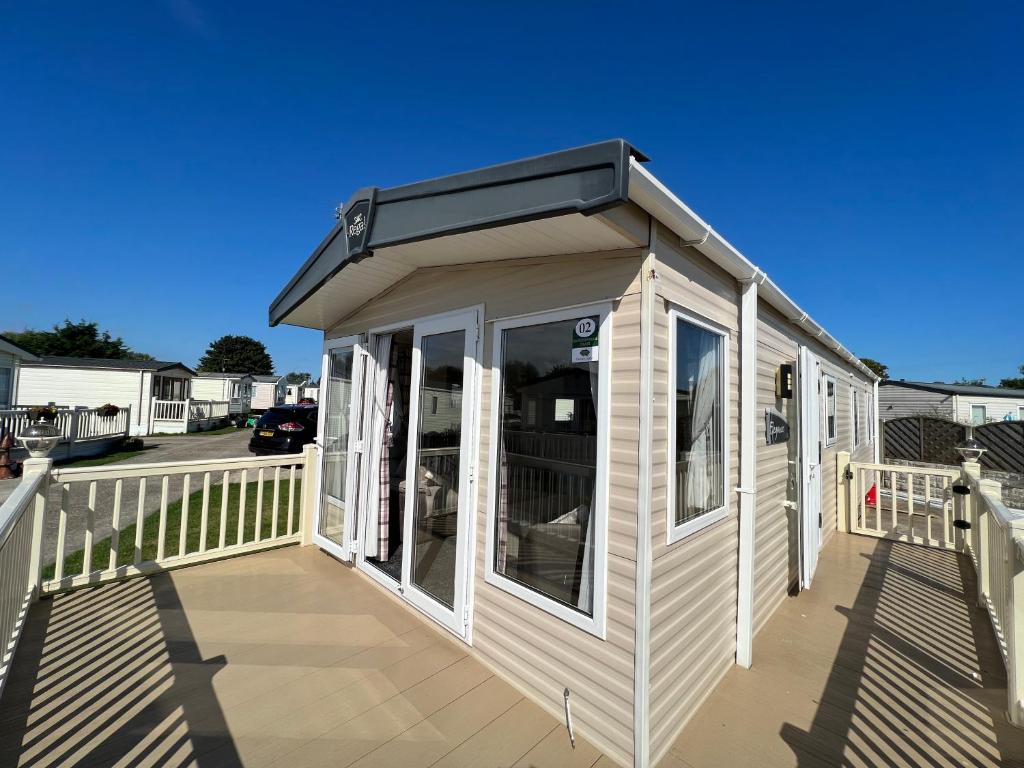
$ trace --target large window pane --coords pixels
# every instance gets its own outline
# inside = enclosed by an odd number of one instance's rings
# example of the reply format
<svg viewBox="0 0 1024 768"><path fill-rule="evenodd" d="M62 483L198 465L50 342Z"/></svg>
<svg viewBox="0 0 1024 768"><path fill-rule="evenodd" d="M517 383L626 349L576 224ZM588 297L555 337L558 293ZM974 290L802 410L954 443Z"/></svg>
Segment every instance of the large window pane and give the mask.
<svg viewBox="0 0 1024 768"><path fill-rule="evenodd" d="M677 526L724 507L724 458L722 368L722 335L677 318L676 327L674 414L675 436L673 457L675 477L674 520Z"/></svg>
<svg viewBox="0 0 1024 768"><path fill-rule="evenodd" d="M825 377L826 404L826 444L830 445L834 443L837 437L837 402L836 383L834 379L830 377Z"/></svg>
<svg viewBox="0 0 1024 768"><path fill-rule="evenodd" d="M455 573L458 533L460 463L465 343L465 330L423 337L421 347L422 374L419 400L417 489L415 505L412 582L449 608L454 607Z"/></svg>
<svg viewBox="0 0 1024 768"><path fill-rule="evenodd" d="M501 339L500 399L501 407L497 477L498 486L493 571L586 615L593 616L596 457L598 420L597 414L599 361L574 363L572 351L575 319L504 330Z"/></svg>
<svg viewBox="0 0 1024 768"><path fill-rule="evenodd" d="M12 385L13 381L12 368L8 367L0 367L0 408L6 408L10 407L11 403Z"/></svg>
<svg viewBox="0 0 1024 768"><path fill-rule="evenodd" d="M343 544L344 509L346 490L352 390L353 362L353 347L341 347L329 350L327 390L324 419L323 454L323 500L319 524L319 533L339 544Z"/></svg>

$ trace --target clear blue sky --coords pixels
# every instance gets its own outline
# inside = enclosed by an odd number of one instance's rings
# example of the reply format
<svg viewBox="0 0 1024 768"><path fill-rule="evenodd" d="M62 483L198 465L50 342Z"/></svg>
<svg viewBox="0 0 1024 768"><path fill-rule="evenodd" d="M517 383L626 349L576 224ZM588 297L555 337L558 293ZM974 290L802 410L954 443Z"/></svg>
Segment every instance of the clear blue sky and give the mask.
<svg viewBox="0 0 1024 768"><path fill-rule="evenodd" d="M265 340L280 372L316 367L321 341L317 331L266 327L267 305L332 224L332 208L361 185L388 186L611 137L625 137L652 157L650 168L854 352L888 362L894 377L934 380L980 375L993 383L1024 362L1024 235L1024 11L992 3L778 4L666 6L535 3L498 4L300 3L169 1L137 3L8 3L0 13L0 265L0 329L49 326L67 317L92 319L153 356L195 362L213 337L238 332Z"/></svg>

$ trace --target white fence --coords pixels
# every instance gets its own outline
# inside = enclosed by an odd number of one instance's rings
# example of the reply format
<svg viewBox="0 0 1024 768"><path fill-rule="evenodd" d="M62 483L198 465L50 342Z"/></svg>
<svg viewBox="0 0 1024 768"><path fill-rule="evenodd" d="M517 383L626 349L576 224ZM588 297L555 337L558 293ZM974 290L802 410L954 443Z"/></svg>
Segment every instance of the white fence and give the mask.
<svg viewBox="0 0 1024 768"><path fill-rule="evenodd" d="M0 508L0 690L4 684L29 605L36 596L301 542L310 543L315 499L316 447L311 445L298 455L63 469L53 468L51 459L26 461L23 480ZM56 521L56 547L48 549L46 532Z"/></svg>
<svg viewBox="0 0 1024 768"><path fill-rule="evenodd" d="M101 415L101 408L60 408L53 423L60 430L62 437L59 447L50 455L54 458L63 459L95 453L108 447L99 443L128 437L131 422L131 406L119 408L116 414L108 416ZM19 408L0 411L0 436L9 432L15 439L15 448L21 448L16 438L31 424L29 408Z"/></svg>
<svg viewBox="0 0 1024 768"><path fill-rule="evenodd" d="M937 469L851 462L847 453L838 454L837 481L840 529L877 537L963 552L973 565L977 578L977 604L987 610L1003 659L1008 679L1008 713L1013 724L1024 727L1024 515L1010 511L1002 502L1000 483L982 478L980 464L966 461L961 468ZM868 495L874 496L873 503L868 503Z"/></svg>
<svg viewBox="0 0 1024 768"><path fill-rule="evenodd" d="M151 404L150 413L150 433L183 433L216 427L228 418L230 409L229 401L199 400L190 400L171 401L154 399Z"/></svg>

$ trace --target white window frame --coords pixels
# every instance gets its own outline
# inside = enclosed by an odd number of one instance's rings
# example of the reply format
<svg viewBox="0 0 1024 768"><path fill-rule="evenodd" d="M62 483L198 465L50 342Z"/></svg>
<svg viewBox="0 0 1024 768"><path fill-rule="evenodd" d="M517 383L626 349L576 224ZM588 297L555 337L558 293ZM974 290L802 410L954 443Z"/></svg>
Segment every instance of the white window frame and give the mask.
<svg viewBox="0 0 1024 768"><path fill-rule="evenodd" d="M706 318L673 306L668 310L669 328L669 343L668 436L667 451L668 459L666 508L667 544L672 545L726 518L729 513L730 460L732 437L729 430L730 418L729 380L730 358L730 338L728 329ZM679 319L719 336L721 340L720 354L721 428L723 454L723 505L696 518L681 524L675 523L675 480L674 455L676 440L676 400L678 367L676 358L677 340L677 327Z"/></svg>
<svg viewBox="0 0 1024 768"><path fill-rule="evenodd" d="M829 374L826 374L821 377L824 385L824 391L822 399L824 408L824 422L825 444L828 447L835 445L838 440L839 427L838 422L838 385L835 377ZM835 433L830 435L828 418L830 411L830 398L828 392L828 385L830 381L832 385L832 393L831 400L834 407L834 417L833 422Z"/></svg>
<svg viewBox="0 0 1024 768"><path fill-rule="evenodd" d="M602 639L606 639L606 619L608 554L610 419L612 352L611 345L612 323L612 304L603 302L595 304L538 313L493 321L492 336L491 397L489 462L485 540L485 582L522 600L586 632ZM597 449L595 471L595 493L594 566L593 612L589 616L498 573L494 568L494 558L498 494L499 436L502 419L501 400L502 335L505 330L587 317L597 315L600 319L598 348L599 372L599 401L597 405Z"/></svg>
<svg viewBox="0 0 1024 768"><path fill-rule="evenodd" d="M1017 419L1020 420L1024 420L1024 405L1019 405L1017 409Z"/></svg>
<svg viewBox="0 0 1024 768"><path fill-rule="evenodd" d="M0 366L0 370L6 370L8 373L9 388L7 393L0 392L0 394L6 399L0 400L0 406L7 408L13 408L14 402L15 368L12 366L8 366Z"/></svg>
<svg viewBox="0 0 1024 768"><path fill-rule="evenodd" d="M972 426L980 426L986 424L988 421L987 404L981 404L969 403L970 422ZM982 422L975 422L974 417L974 408L981 408L983 412Z"/></svg>
<svg viewBox="0 0 1024 768"><path fill-rule="evenodd" d="M865 410L867 419L866 426L866 436L868 445L872 445L874 441L875 426L874 411L875 406L874 401L874 396L872 392L865 392L865 398L866 406Z"/></svg>
<svg viewBox="0 0 1024 768"><path fill-rule="evenodd" d="M860 447L861 443L862 414L860 404L860 399L861 395L860 390L854 385L850 385L851 403L851 411L850 415L851 421L852 445L853 451Z"/></svg>

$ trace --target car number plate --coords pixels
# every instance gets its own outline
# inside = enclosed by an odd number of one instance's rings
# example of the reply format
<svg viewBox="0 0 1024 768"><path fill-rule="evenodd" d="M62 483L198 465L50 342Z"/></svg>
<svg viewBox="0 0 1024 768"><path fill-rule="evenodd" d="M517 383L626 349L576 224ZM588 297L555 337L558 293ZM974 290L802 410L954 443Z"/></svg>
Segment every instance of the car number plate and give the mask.
<svg viewBox="0 0 1024 768"><path fill-rule="evenodd" d="M272 431L260 431L259 435L266 437L272 437L274 436L274 432Z"/></svg>

